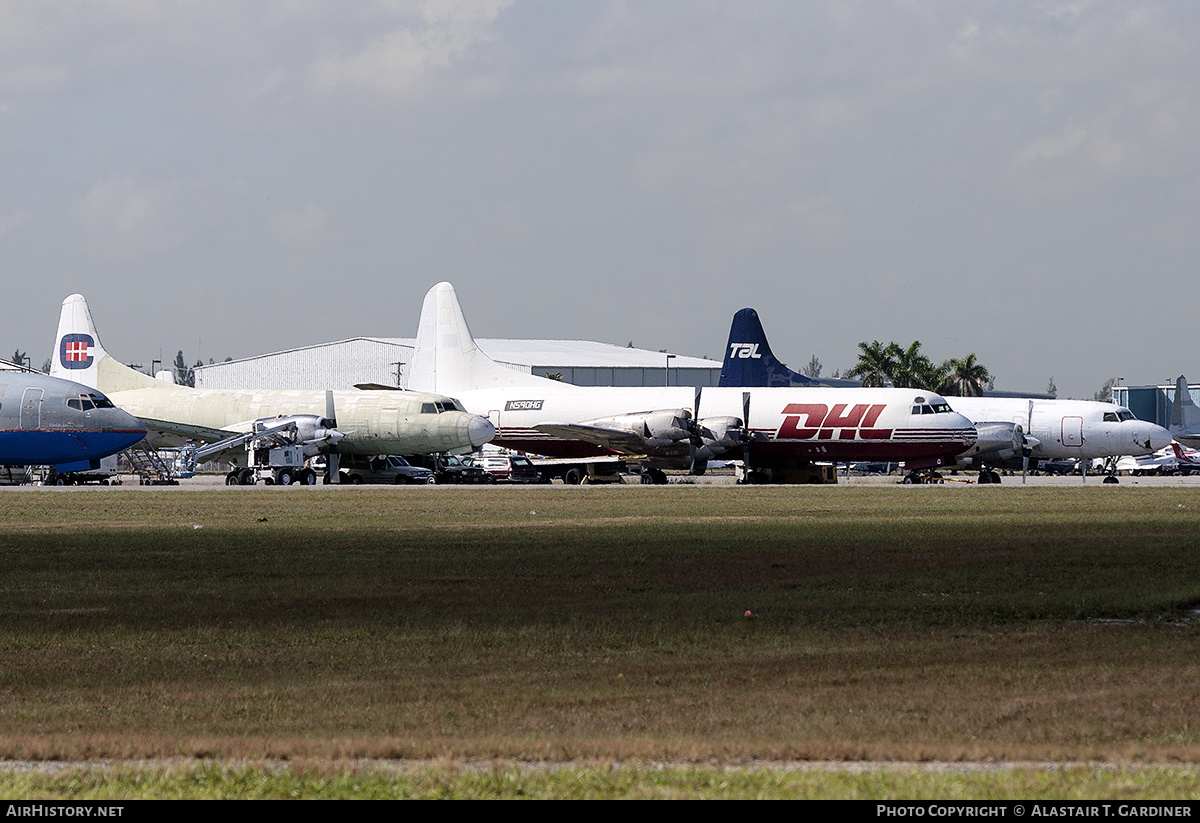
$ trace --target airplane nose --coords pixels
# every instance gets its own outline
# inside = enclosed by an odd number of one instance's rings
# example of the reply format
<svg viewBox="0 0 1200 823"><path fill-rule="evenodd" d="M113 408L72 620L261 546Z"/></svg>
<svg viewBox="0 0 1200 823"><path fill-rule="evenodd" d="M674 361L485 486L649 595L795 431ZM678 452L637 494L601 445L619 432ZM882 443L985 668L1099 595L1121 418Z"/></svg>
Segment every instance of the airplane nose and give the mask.
<svg viewBox="0 0 1200 823"><path fill-rule="evenodd" d="M1144 441L1149 443L1148 449L1152 452L1156 451L1169 447L1173 438L1167 429L1156 425L1149 425Z"/></svg>
<svg viewBox="0 0 1200 823"><path fill-rule="evenodd" d="M474 416L471 420L468 427L468 436L473 446L479 447L491 441L496 436L496 430L494 426L488 419L478 416Z"/></svg>

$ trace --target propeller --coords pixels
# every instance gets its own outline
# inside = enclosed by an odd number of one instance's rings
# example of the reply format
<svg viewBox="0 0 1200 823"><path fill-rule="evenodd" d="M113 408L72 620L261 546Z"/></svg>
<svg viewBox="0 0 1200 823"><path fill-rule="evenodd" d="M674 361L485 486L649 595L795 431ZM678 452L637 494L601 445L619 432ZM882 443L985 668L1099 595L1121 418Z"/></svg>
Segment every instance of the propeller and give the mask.
<svg viewBox="0 0 1200 823"><path fill-rule="evenodd" d="M339 473L340 465L339 454L337 446L337 440L333 440L330 444L327 460L327 470L326 483L340 484L340 477ZM326 390L326 416L330 429L335 429L337 425L333 390Z"/></svg>
<svg viewBox="0 0 1200 823"><path fill-rule="evenodd" d="M1029 438L1025 436L1024 432L1018 426L1018 430L1022 434L1022 485L1026 483L1029 461L1032 449L1029 443ZM1032 414L1034 403L1031 399L1028 404L1028 411L1027 424L1024 431L1032 431Z"/></svg>
<svg viewBox="0 0 1200 823"><path fill-rule="evenodd" d="M700 416L699 412L702 388L697 385L695 392L691 430L689 441L689 475L695 475L704 473L696 471L696 456L698 448L702 445Z"/></svg>
<svg viewBox="0 0 1200 823"><path fill-rule="evenodd" d="M750 463L750 442L752 438L752 431L750 425L750 392L743 392L742 396L743 408L743 425L744 429L743 452L743 471L745 475L745 480L748 484L751 470Z"/></svg>

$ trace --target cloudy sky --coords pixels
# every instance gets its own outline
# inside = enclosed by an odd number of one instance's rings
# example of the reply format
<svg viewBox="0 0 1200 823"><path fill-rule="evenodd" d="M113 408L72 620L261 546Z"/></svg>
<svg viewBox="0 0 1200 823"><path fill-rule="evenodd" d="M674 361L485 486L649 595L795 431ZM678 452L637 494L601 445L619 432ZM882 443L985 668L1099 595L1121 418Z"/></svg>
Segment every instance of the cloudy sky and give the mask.
<svg viewBox="0 0 1200 823"><path fill-rule="evenodd" d="M1175 2L1035 2L591 0L453 0L305 1L0 0L0 252L6 308L0 356L27 349L38 365L50 354L60 301L75 290L87 295L107 349L122 360L237 357L359 335L412 336L425 290L442 279L454 283L475 334L498 337L579 337L719 358L736 308L757 307L778 353L796 367L815 353L830 371L854 364L859 340L919 341L935 360L975 352L1004 389L1042 390L1052 375L1062 395L1091 396L1110 375L1135 384L1200 373L1196 352L1200 203L1200 5Z"/></svg>

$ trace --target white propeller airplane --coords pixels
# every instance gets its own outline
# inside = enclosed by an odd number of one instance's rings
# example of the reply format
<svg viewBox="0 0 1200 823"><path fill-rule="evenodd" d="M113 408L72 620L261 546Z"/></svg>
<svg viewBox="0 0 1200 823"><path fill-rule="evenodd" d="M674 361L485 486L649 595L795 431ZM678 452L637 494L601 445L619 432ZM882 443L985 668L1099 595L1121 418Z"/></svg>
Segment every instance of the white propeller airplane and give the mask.
<svg viewBox="0 0 1200 823"><path fill-rule="evenodd" d="M233 433L248 432L256 421L270 419L272 423L296 422L306 449L329 453L329 479L337 483L338 453L370 455L468 451L488 443L496 431L486 418L467 413L457 401L445 396L403 390L283 390L193 389L142 374L118 362L103 349L85 299L76 293L63 301L51 374L101 390L119 408L139 418L152 433L151 439L184 438L217 443ZM314 474L308 471L301 482L314 483Z"/></svg>
<svg viewBox="0 0 1200 823"><path fill-rule="evenodd" d="M410 388L449 394L461 400L467 409L487 416L497 430L496 445L553 457L578 457L619 454L643 457L656 482L665 482L661 468L679 468L702 474L708 458L742 459L746 480L754 482L819 461L879 460L906 461L913 468L943 466L974 443L976 431L966 418L950 410L944 399L931 392L896 389L787 388L581 387L522 373L495 363L476 346L452 286L445 282L435 285L425 296L410 377Z"/></svg>
<svg viewBox="0 0 1200 823"><path fill-rule="evenodd" d="M957 456L958 464L980 470L979 483L1000 483L997 468L1019 468L1025 473L1041 459L1105 459L1125 455L1146 455L1168 446L1172 435L1160 426L1136 418L1128 408L1094 401L1057 400L1004 397L952 397L952 407L973 422L979 434L975 445ZM735 313L720 381L721 386L794 385L812 381L791 371L773 356L757 313L747 308ZM1118 482L1112 473L1103 482Z"/></svg>

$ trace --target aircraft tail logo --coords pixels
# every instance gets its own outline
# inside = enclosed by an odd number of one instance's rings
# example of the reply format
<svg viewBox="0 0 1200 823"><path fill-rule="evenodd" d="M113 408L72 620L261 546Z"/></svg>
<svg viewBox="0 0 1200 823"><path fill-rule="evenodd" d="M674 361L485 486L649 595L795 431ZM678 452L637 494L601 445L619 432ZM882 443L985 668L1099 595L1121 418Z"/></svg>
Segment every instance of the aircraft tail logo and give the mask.
<svg viewBox="0 0 1200 823"><path fill-rule="evenodd" d="M89 335L80 333L74 333L63 336L60 341L59 356L59 361L62 367L69 370L85 369L90 367L94 361L91 352L95 340Z"/></svg>
<svg viewBox="0 0 1200 823"><path fill-rule="evenodd" d="M107 393L133 387L166 385L118 363L108 355L102 345L85 298L79 294L72 294L63 300L51 369L51 376L67 379Z"/></svg>
<svg viewBox="0 0 1200 823"><path fill-rule="evenodd" d="M760 320L755 309L745 307L734 314L719 383L720 387L780 387L797 386L810 387L820 385L819 381L791 371L773 356Z"/></svg>

